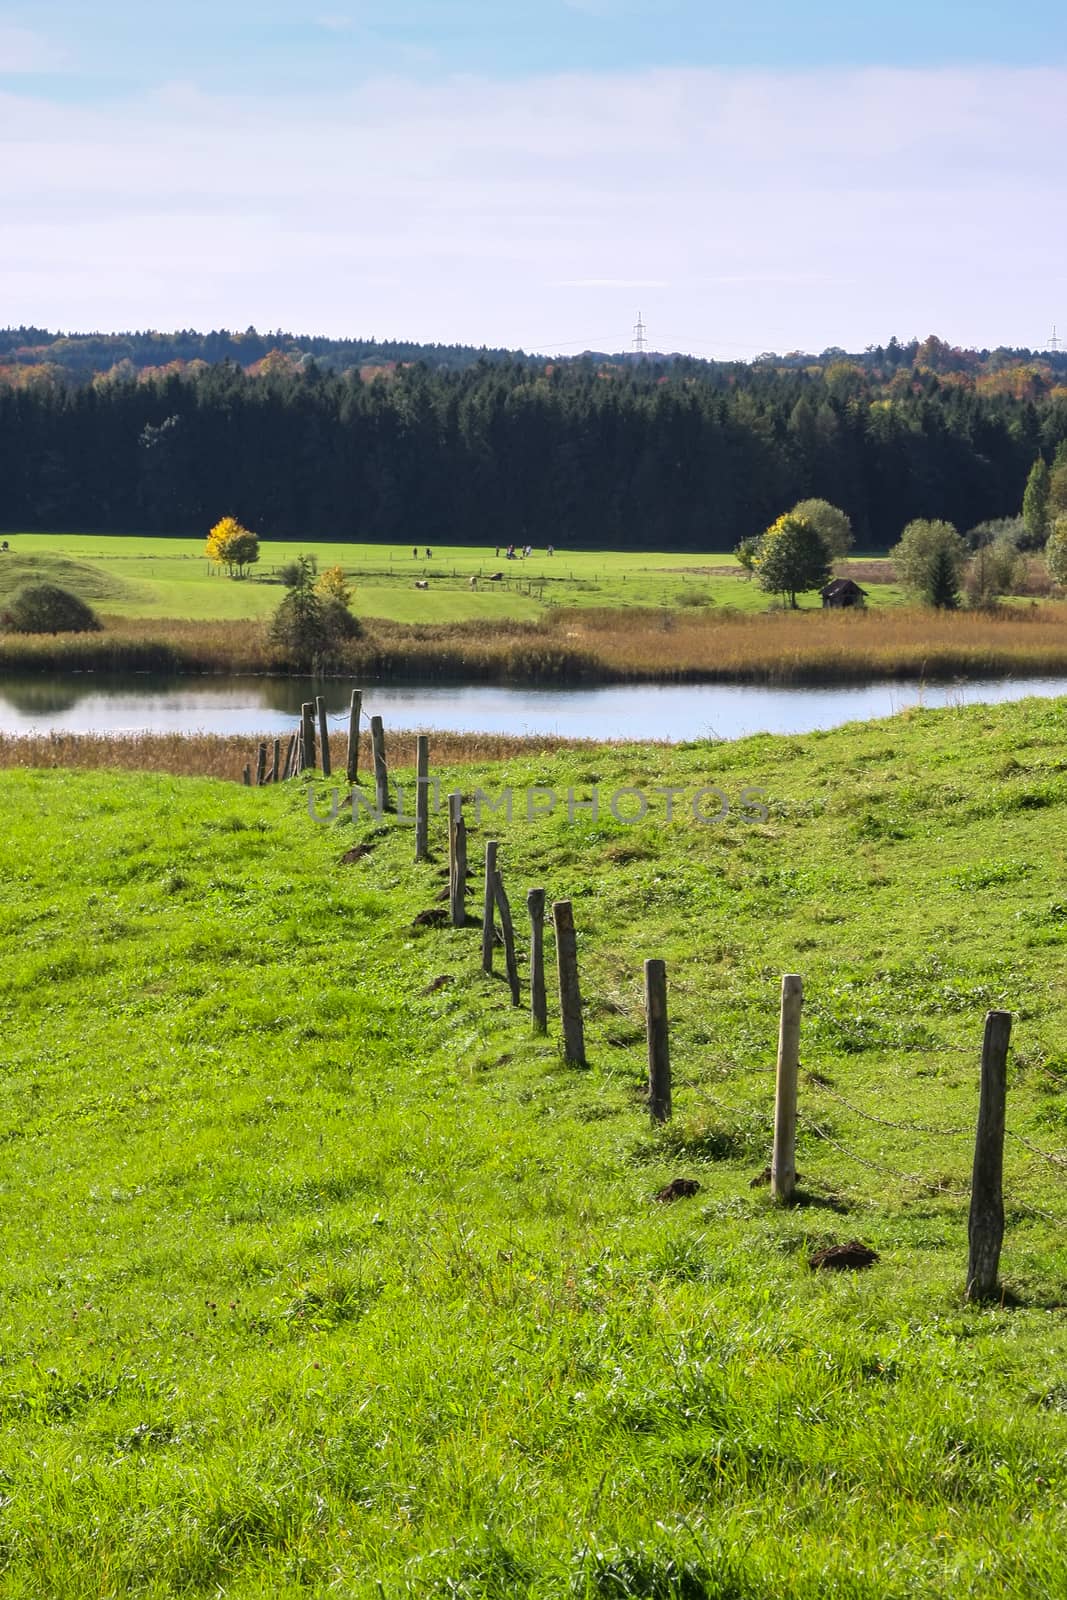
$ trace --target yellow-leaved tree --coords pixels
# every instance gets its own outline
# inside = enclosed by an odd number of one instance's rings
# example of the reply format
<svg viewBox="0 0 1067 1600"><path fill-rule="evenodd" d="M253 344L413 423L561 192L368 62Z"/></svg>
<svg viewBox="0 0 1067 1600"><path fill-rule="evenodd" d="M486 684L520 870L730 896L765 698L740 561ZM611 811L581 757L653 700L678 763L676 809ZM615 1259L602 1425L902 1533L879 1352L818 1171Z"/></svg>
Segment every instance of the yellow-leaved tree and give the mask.
<svg viewBox="0 0 1067 1600"><path fill-rule="evenodd" d="M314 586L316 592L323 600L335 600L345 607L349 607L353 590L346 580L343 568L339 564L324 570L318 577Z"/></svg>
<svg viewBox="0 0 1067 1600"><path fill-rule="evenodd" d="M244 527L232 516L226 516L213 526L207 538L205 553L209 560L220 566L225 566L230 576L244 577L249 567L259 560L259 540L257 535Z"/></svg>

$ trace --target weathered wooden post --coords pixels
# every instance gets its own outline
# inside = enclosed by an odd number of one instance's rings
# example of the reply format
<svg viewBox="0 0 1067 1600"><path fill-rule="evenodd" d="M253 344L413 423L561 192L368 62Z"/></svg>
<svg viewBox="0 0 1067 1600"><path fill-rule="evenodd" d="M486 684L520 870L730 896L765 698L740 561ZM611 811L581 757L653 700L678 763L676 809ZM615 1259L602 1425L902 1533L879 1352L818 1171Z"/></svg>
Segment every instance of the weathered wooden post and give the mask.
<svg viewBox="0 0 1067 1600"><path fill-rule="evenodd" d="M544 926L545 892L543 888L534 888L527 893L527 906L529 915L531 935L530 959L531 965L530 992L531 1002L531 1019L534 1029L539 1033L547 1030L547 1008L544 965Z"/></svg>
<svg viewBox="0 0 1067 1600"><path fill-rule="evenodd" d="M481 949L481 962L483 970L488 974L493 973L493 948L495 940L495 882L498 841L488 840L486 844L485 857L485 871Z"/></svg>
<svg viewBox="0 0 1067 1600"><path fill-rule="evenodd" d="M671 1075L667 1010L667 991L665 962L660 959L649 959L644 963L646 1022L648 1060L649 1108L652 1119L661 1123L670 1119L672 1111Z"/></svg>
<svg viewBox="0 0 1067 1600"><path fill-rule="evenodd" d="M291 734L288 744L283 774L284 779L288 780L294 774L299 740L299 733L295 731Z"/></svg>
<svg viewBox="0 0 1067 1600"><path fill-rule="evenodd" d="M260 743L258 747L256 765L255 786L263 786L266 774L267 748L265 743Z"/></svg>
<svg viewBox="0 0 1067 1600"><path fill-rule="evenodd" d="M466 829L462 811L462 793L454 792L449 797L450 833L450 900L451 922L453 927L463 927L466 923L465 898L467 867Z"/></svg>
<svg viewBox="0 0 1067 1600"><path fill-rule="evenodd" d="M319 694L315 702L319 727L322 772L324 777L329 778L332 772L330 750L328 721L325 698Z"/></svg>
<svg viewBox="0 0 1067 1600"><path fill-rule="evenodd" d="M271 782L278 783L281 777L281 739L276 737L273 741L273 757L271 775Z"/></svg>
<svg viewBox="0 0 1067 1600"><path fill-rule="evenodd" d="M300 770L314 770L316 765L314 718L315 707L313 702L304 702L302 706L302 715Z"/></svg>
<svg viewBox="0 0 1067 1600"><path fill-rule="evenodd" d="M978 1302L996 1297L1000 1255L1004 1230L1003 1181L1003 1151L1006 1117L1007 1061L1012 1019L1009 1012L991 1011L986 1018L981 1061L980 1099L974 1159L968 1236L969 1240L966 1298Z"/></svg>
<svg viewBox="0 0 1067 1600"><path fill-rule="evenodd" d="M493 877L495 899L500 915L505 953L506 969L513 1007L518 1007L521 1003L521 992L516 952L513 920L502 877L499 871L495 869Z"/></svg>
<svg viewBox="0 0 1067 1600"><path fill-rule="evenodd" d="M421 733L416 740L416 813L415 826L416 848L415 858L417 862L428 859L429 849L429 737Z"/></svg>
<svg viewBox="0 0 1067 1600"><path fill-rule="evenodd" d="M567 900L553 903L553 915L557 952L557 968L563 1031L564 1054L566 1061L575 1065L586 1066L586 1059L577 958L576 939L572 902Z"/></svg>
<svg viewBox="0 0 1067 1600"><path fill-rule="evenodd" d="M348 782L353 784L358 781L359 746L362 703L362 691L358 689L352 691L351 699L346 764L346 777Z"/></svg>
<svg viewBox="0 0 1067 1600"><path fill-rule="evenodd" d="M246 763L243 770L243 782L245 786L251 786L251 768L250 764Z"/></svg>
<svg viewBox="0 0 1067 1600"><path fill-rule="evenodd" d="M800 1026L803 992L802 978L796 975L784 975L782 981L779 1044L777 1067L774 1133L771 1167L771 1188L776 1200L786 1203L793 1197L796 1179L795 1157Z"/></svg>
<svg viewBox="0 0 1067 1600"><path fill-rule="evenodd" d="M371 721L371 735L376 794L376 811L381 815L388 807L389 792L388 787L388 775L383 724L381 716L372 716Z"/></svg>

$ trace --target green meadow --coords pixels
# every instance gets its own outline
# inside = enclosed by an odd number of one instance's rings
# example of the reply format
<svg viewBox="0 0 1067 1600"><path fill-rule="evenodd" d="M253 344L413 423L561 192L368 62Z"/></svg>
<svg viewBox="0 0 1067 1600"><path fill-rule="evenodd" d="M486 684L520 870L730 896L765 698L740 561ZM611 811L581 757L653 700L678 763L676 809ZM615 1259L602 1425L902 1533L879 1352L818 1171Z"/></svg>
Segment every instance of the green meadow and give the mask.
<svg viewBox="0 0 1067 1600"><path fill-rule="evenodd" d="M262 541L260 562L248 579L236 580L213 570L203 556L204 540L54 534L9 534L10 551L0 558L0 600L20 583L38 577L62 583L89 600L104 614L134 618L222 620L266 618L282 594L276 569L302 552L315 553L320 569L341 564L355 589L353 607L359 615L398 623L536 619L551 607L727 608L743 612L767 610L770 598L743 574L732 555L634 552L558 552L550 558L542 547L525 560L496 557L494 547L437 547L427 560L424 547L399 546ZM871 590L872 604L901 604L904 598L897 585L876 583ZM488 581L495 571L505 575L499 584ZM809 595L801 603L818 606L818 597ZM864 560L864 586L873 562ZM419 579L429 583L425 592L414 588Z"/></svg>
<svg viewBox="0 0 1067 1600"><path fill-rule="evenodd" d="M479 965L479 929L439 927L445 824L434 819L431 863L415 867L411 830L393 819L312 821L303 784L249 790L220 780L54 770L0 772L0 1134L4 1247L0 1261L0 1592L10 1597L436 1596L479 1600L1033 1600L1067 1593L1067 773L1063 701L928 712L797 738L526 754L440 776L469 797L472 916L480 912L480 852L492 835L521 932L527 887L574 900L586 1019L588 1069L562 1063L554 1005L544 1039ZM984 1307L963 1302L969 1177L983 1018L990 1007L1012 1010L1002 1300ZM798 1204L778 1209L760 1178L769 1156L779 983L783 971L805 977ZM643 1106L642 960L667 959L675 1089L674 1120L654 1129ZM858 1238L879 1254L863 1274L812 1271L813 1250ZM648 794L644 821L616 821L608 798L621 786ZM691 797L713 785L727 798L725 821L697 824ZM534 784L561 796L551 815L525 821L523 793ZM654 1198L676 1176L701 1187L672 1205ZM763 789L766 818L745 816L740 791ZM475 789L514 805L477 820Z"/></svg>

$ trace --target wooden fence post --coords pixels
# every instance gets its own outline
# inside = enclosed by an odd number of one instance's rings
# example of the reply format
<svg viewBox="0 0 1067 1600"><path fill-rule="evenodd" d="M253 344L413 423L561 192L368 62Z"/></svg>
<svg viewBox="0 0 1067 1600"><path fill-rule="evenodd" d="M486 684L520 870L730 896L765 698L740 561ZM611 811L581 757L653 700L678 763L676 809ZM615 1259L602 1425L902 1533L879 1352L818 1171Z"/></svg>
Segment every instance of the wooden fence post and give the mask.
<svg viewBox="0 0 1067 1600"><path fill-rule="evenodd" d="M357 689L352 691L350 711L348 739L346 758L346 777L348 782L353 784L358 781L359 744L362 701L362 691Z"/></svg>
<svg viewBox="0 0 1067 1600"><path fill-rule="evenodd" d="M557 952L557 968L563 1031L564 1053L566 1061L574 1065L585 1066L586 1060L577 959L576 938L572 902L567 900L554 903L553 912Z"/></svg>
<svg viewBox="0 0 1067 1600"><path fill-rule="evenodd" d="M322 775L327 778L331 776L332 772L329 738L329 732L325 698L319 694L315 702L319 727Z"/></svg>
<svg viewBox="0 0 1067 1600"><path fill-rule="evenodd" d="M800 1026L803 992L802 978L796 975L784 975L782 981L779 1044L777 1066L774 1133L771 1167L771 1188L776 1200L786 1203L793 1197L796 1179L795 1157Z"/></svg>
<svg viewBox="0 0 1067 1600"><path fill-rule="evenodd" d="M288 779L292 777L296 768L296 763L299 740L299 732L295 731L291 734L288 746L284 769L284 778Z"/></svg>
<svg viewBox="0 0 1067 1600"><path fill-rule="evenodd" d="M481 950L481 962L483 970L490 975L493 971L493 947L495 940L495 922L494 918L495 898L495 881L498 844L496 840L488 840L486 844L485 859L485 872Z"/></svg>
<svg viewBox="0 0 1067 1600"><path fill-rule="evenodd" d="M462 793L454 792L449 797L450 828L449 832L450 852L450 901L451 921L453 928L466 926L465 898L467 869L466 829L462 811Z"/></svg>
<svg viewBox="0 0 1067 1600"><path fill-rule="evenodd" d="M429 737L421 733L416 740L416 811L415 828L416 850L415 858L417 862L427 860L429 852L428 844L429 832Z"/></svg>
<svg viewBox="0 0 1067 1600"><path fill-rule="evenodd" d="M648 1059L649 1108L652 1119L661 1123L670 1119L672 1112L671 1074L667 1012L666 964L660 959L649 959L644 963L646 1020Z"/></svg>
<svg viewBox="0 0 1067 1600"><path fill-rule="evenodd" d="M981 1061L980 1099L974 1159L968 1236L969 1240L966 1298L977 1302L996 1297L1000 1255L1004 1230L1003 1179L1003 1150L1006 1116L1007 1059L1012 1019L1009 1012L991 1011L986 1018Z"/></svg>
<svg viewBox="0 0 1067 1600"><path fill-rule="evenodd" d="M271 781L275 783L279 783L281 776L281 739L276 737L273 741L273 759L271 775Z"/></svg>
<svg viewBox="0 0 1067 1600"><path fill-rule="evenodd" d="M243 782L245 786L251 786L251 768L250 764L246 763L243 770Z"/></svg>
<svg viewBox="0 0 1067 1600"><path fill-rule="evenodd" d="M543 888L535 888L528 891L527 902L531 933L530 961L531 965L530 993L531 997L531 1019L534 1029L539 1033L547 1030L547 1008L544 965L544 926L545 892Z"/></svg>
<svg viewBox="0 0 1067 1600"><path fill-rule="evenodd" d="M300 770L314 770L316 766L315 745L314 714L315 708L313 702L304 702L302 706L302 722L301 735L302 745L300 761Z"/></svg>
<svg viewBox="0 0 1067 1600"><path fill-rule="evenodd" d="M383 724L381 716L372 716L371 721L371 736L376 792L376 811L382 814L388 807L389 794L388 789L388 775Z"/></svg>
<svg viewBox="0 0 1067 1600"><path fill-rule="evenodd" d="M267 749L265 742L258 745L255 781L256 787L264 785L266 774Z"/></svg>
<svg viewBox="0 0 1067 1600"><path fill-rule="evenodd" d="M518 1007L521 1002L521 994L516 953L513 921L508 900L501 875L494 867L493 880L494 893L500 914L505 952L506 969L513 1006Z"/></svg>

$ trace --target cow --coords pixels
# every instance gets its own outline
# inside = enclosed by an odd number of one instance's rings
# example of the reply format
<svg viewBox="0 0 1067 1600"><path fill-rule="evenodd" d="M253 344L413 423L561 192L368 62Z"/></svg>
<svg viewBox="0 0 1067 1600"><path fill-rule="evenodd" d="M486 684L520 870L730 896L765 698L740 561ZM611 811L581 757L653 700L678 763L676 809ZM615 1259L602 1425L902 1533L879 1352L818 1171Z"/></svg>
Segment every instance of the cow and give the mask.
<svg viewBox="0 0 1067 1600"><path fill-rule="evenodd" d="M417 590L428 590L429 585L427 580L416 580L414 585Z"/></svg>

